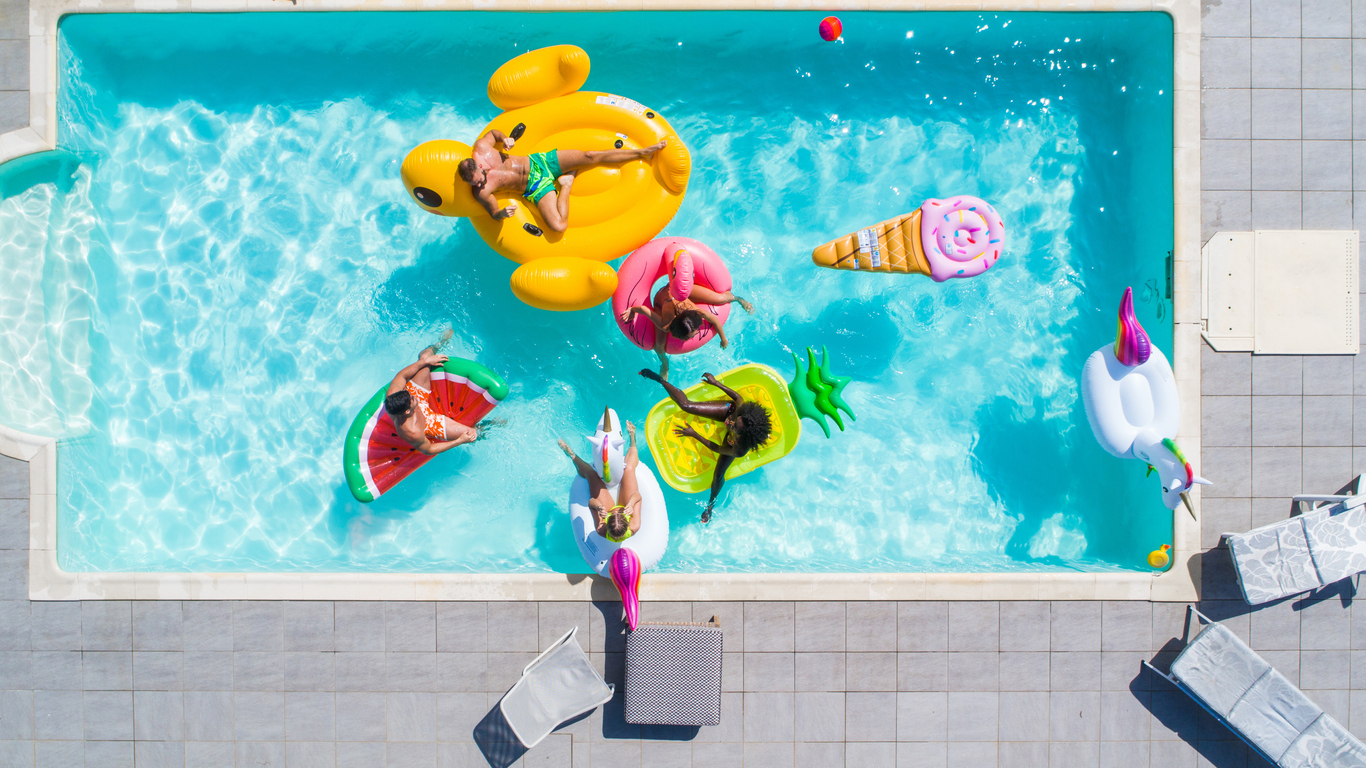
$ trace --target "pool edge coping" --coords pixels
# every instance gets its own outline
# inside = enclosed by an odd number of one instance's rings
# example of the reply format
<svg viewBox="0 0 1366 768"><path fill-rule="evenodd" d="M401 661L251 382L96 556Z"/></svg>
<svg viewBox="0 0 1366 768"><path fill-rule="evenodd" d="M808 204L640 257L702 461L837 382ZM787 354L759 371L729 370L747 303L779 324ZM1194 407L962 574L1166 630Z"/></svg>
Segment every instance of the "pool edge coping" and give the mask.
<svg viewBox="0 0 1366 768"><path fill-rule="evenodd" d="M1176 438L1196 466L1200 466L1200 60L1200 6L1197 0L850 0L816 3L805 0L445 0L302 0L287 6L283 0L30 0L30 126L0 135L0 162L56 147L57 28L61 18L69 13L424 10L530 11L733 10L846 11L1144 11L1168 13L1173 22L1173 192L1174 214L1173 294L1173 369L1184 419ZM57 563L56 439L26 434L0 424L0 454L29 462L30 488L29 596L31 600L159 599L392 600L617 600L612 582L597 576L546 574L237 573L112 573L63 571ZM1163 573L795 573L651 574L641 584L641 599L653 601L816 600L1137 600L1187 602L1200 599L1202 553L1200 524L1180 506L1172 512L1174 558L1171 567ZM1199 486L1191 496L1198 516L1201 509Z"/></svg>

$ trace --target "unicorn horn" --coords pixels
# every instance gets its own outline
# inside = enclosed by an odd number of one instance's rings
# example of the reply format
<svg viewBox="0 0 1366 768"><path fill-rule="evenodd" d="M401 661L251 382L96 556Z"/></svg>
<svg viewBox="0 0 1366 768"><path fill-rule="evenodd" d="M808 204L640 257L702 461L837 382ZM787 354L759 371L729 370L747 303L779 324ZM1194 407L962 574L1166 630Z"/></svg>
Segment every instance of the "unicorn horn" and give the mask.
<svg viewBox="0 0 1366 768"><path fill-rule="evenodd" d="M1199 521L1194 512L1192 503L1188 491L1179 492L1179 496L1190 514L1193 520Z"/></svg>
<svg viewBox="0 0 1366 768"><path fill-rule="evenodd" d="M1134 314L1132 288L1127 286L1121 302L1118 317L1118 326L1114 350L1115 357L1121 364L1131 367L1146 363L1151 355L1151 341Z"/></svg>
<svg viewBox="0 0 1366 768"><path fill-rule="evenodd" d="M606 406L605 408L603 420L603 432L612 432L611 415L611 411L610 406Z"/></svg>

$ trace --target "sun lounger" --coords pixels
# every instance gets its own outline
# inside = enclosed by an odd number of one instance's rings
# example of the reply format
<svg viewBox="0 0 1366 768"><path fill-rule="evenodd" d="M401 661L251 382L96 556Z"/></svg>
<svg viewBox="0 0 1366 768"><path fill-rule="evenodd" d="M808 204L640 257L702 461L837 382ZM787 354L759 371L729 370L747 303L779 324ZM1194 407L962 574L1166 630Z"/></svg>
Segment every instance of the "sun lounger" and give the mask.
<svg viewBox="0 0 1366 768"><path fill-rule="evenodd" d="M1354 493L1323 496L1297 496L1294 501L1302 508L1305 502L1315 504L1303 514L1241 534L1225 534L1243 594L1249 604L1256 605L1319 588L1366 570L1366 495L1355 494L1355 480L1350 488Z"/></svg>
<svg viewBox="0 0 1366 768"><path fill-rule="evenodd" d="M614 693L614 687L604 682L575 638L577 626L534 660L525 668L521 677L501 700L499 706L504 718L522 745L530 750L561 723L609 701Z"/></svg>
<svg viewBox="0 0 1366 768"><path fill-rule="evenodd" d="M1209 624L1173 659L1169 674L1163 674L1145 662L1148 667L1181 689L1270 763L1285 768L1366 768L1366 747L1248 647L1234 633L1190 607L1189 613Z"/></svg>

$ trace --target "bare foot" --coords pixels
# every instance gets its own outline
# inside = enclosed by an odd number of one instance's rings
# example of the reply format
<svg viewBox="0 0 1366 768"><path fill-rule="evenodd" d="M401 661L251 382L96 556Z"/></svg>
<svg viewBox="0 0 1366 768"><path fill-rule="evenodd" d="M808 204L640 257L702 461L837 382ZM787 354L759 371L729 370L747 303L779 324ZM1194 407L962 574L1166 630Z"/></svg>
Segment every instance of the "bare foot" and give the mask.
<svg viewBox="0 0 1366 768"><path fill-rule="evenodd" d="M635 425L631 421L627 421L626 425L631 441L632 445L634 445L636 440L636 429Z"/></svg>
<svg viewBox="0 0 1366 768"><path fill-rule="evenodd" d="M753 305L748 301L742 298L737 297L736 301L739 303L746 313L753 313Z"/></svg>
<svg viewBox="0 0 1366 768"><path fill-rule="evenodd" d="M558 445L571 460L575 460L578 458L569 446L562 438L557 441Z"/></svg>
<svg viewBox="0 0 1366 768"><path fill-rule="evenodd" d="M712 514L712 510L709 508L704 511L701 517L701 522L705 524L710 522Z"/></svg>
<svg viewBox="0 0 1366 768"><path fill-rule="evenodd" d="M577 172L576 170L564 174L558 177L557 181L561 188L566 190L570 188L575 180Z"/></svg>
<svg viewBox="0 0 1366 768"><path fill-rule="evenodd" d="M661 382L663 381L657 373L650 369L646 368L639 371L639 375L643 377L657 382Z"/></svg>
<svg viewBox="0 0 1366 768"><path fill-rule="evenodd" d="M447 329L442 335L437 345L435 345L434 350L438 352L453 338L453 329Z"/></svg>

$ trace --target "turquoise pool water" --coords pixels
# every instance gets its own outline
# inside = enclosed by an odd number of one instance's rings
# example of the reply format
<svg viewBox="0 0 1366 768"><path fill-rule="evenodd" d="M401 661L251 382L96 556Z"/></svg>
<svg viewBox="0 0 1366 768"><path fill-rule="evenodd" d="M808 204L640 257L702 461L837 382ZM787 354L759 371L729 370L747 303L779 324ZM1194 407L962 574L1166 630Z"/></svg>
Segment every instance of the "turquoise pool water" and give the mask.
<svg viewBox="0 0 1366 768"><path fill-rule="evenodd" d="M616 332L607 307L559 315L523 306L506 286L514 264L492 253L466 223L423 214L404 195L397 169L408 148L431 137L471 139L494 113L484 86L498 64L531 47L573 41L593 57L587 88L626 95L664 113L689 145L695 165L686 200L666 233L700 238L724 255L757 313L732 317L730 349L713 346L673 362L677 382L757 361L791 375L790 351L828 344L859 420L829 440L810 424L793 455L728 484L711 525L697 522L705 497L666 492L674 535L660 571L972 571L1141 569L1146 552L1170 539L1170 516L1140 464L1111 459L1091 439L1076 381L1086 355L1113 339L1118 298L1132 284L1142 324L1170 356L1172 327L1165 260L1172 246L1172 26L1164 14L845 13L843 43L818 39L819 13L672 13L591 14L395 13L68 16L60 26L60 145L86 160L69 195L42 185L0 204L0 317L0 421L59 436L59 561L66 570L584 572L564 511L572 470L554 446L558 436L579 444L606 403L640 424L661 391L634 373L654 360ZM342 481L340 444L353 415L375 389L449 326L454 354L480 359L512 382L499 427L477 445L438 458L376 504L355 503ZM1010 241L1000 264L981 278L936 284L926 278L839 273L811 266L812 246L957 192L984 197L1004 216Z"/></svg>

